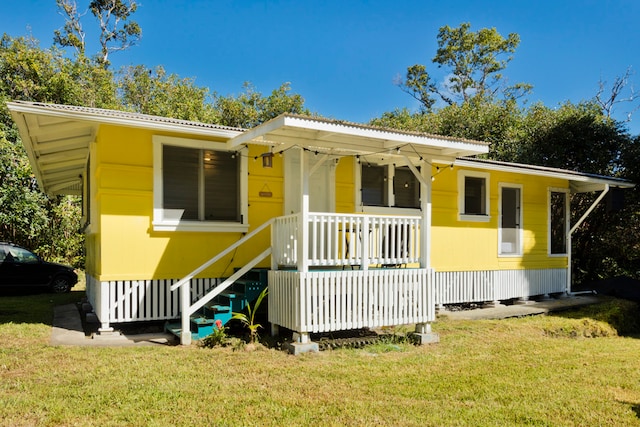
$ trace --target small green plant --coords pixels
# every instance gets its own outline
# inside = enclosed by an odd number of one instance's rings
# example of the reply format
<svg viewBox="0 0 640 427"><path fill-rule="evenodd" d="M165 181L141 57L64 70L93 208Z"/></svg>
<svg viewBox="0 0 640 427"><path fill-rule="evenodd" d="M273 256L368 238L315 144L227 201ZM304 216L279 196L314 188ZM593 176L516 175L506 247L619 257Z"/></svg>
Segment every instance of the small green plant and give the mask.
<svg viewBox="0 0 640 427"><path fill-rule="evenodd" d="M264 288L262 292L259 295L254 304L253 309L249 303L247 303L247 313L239 312L234 312L232 319L238 320L246 326L249 330L249 343L254 344L259 337L258 333L258 329L263 327L262 325L255 323L255 315L262 301L267 294L268 288Z"/></svg>
<svg viewBox="0 0 640 427"><path fill-rule="evenodd" d="M208 348L219 347L217 346L225 347L230 345L230 340L226 333L226 328L222 324L221 320L215 320L215 327L212 333L203 339L202 340L202 346Z"/></svg>

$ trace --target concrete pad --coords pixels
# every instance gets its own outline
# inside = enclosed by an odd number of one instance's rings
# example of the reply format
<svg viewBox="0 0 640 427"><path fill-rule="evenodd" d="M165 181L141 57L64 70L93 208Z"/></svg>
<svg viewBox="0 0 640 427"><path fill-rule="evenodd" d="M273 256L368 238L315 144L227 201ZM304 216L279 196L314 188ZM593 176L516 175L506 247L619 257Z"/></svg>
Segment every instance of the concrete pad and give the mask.
<svg viewBox="0 0 640 427"><path fill-rule="evenodd" d="M420 345L435 344L440 342L440 339L439 334L435 333L413 333L412 336L416 339L418 344Z"/></svg>
<svg viewBox="0 0 640 427"><path fill-rule="evenodd" d="M453 311L442 312L441 315L451 319L461 320L500 319L512 317L520 317L533 315L546 314L550 312L566 310L586 305L595 304L601 300L596 296L588 295L583 295L577 296L571 295L564 298L553 299L536 302L532 302L524 305L504 305L488 308L481 308L469 310Z"/></svg>
<svg viewBox="0 0 640 427"><path fill-rule="evenodd" d="M298 342L287 343L287 349L289 353L296 356L304 353L313 352L319 352L319 347L318 343L311 342L302 343Z"/></svg>
<svg viewBox="0 0 640 427"><path fill-rule="evenodd" d="M69 304L54 307L54 312L52 332L49 345L74 346L117 347L124 346L157 345L172 345L176 342L171 334L164 333L152 334L138 334L124 335L119 332L96 334L88 336L84 332L79 309L76 304Z"/></svg>

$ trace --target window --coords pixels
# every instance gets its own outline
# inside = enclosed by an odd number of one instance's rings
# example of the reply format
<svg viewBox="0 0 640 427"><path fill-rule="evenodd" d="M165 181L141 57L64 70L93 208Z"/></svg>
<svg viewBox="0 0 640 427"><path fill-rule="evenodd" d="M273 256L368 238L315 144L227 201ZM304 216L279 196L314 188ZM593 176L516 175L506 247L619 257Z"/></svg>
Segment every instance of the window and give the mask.
<svg viewBox="0 0 640 427"><path fill-rule="evenodd" d="M382 165L367 164L362 164L361 171L361 201L363 206L378 207L388 207L420 209L420 182L408 166Z"/></svg>
<svg viewBox="0 0 640 427"><path fill-rule="evenodd" d="M467 171L461 170L458 175L459 207L459 219L466 221L489 221L489 173Z"/></svg>
<svg viewBox="0 0 640 427"><path fill-rule="evenodd" d="M224 144L220 143L165 137L154 137L154 229L162 231L180 230L187 231L246 231L246 181L246 158L235 153L224 150Z"/></svg>
<svg viewBox="0 0 640 427"><path fill-rule="evenodd" d="M567 255L568 212L568 192L563 190L551 190L549 200L549 253L552 255Z"/></svg>

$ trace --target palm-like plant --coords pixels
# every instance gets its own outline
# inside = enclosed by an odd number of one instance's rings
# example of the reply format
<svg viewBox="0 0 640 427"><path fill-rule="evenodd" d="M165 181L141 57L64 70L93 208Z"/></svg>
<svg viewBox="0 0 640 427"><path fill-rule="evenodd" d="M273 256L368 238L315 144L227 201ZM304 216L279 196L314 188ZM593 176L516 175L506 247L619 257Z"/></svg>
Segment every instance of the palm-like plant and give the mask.
<svg viewBox="0 0 640 427"><path fill-rule="evenodd" d="M259 295L254 304L253 309L249 303L247 303L247 313L241 312L234 312L232 318L232 319L236 319L243 323L249 330L250 335L249 338L251 344L255 343L255 342L259 336L258 333L258 329L263 327L261 326L263 325L255 323L255 316L256 312L262 301L267 294L268 288L264 288L262 292Z"/></svg>

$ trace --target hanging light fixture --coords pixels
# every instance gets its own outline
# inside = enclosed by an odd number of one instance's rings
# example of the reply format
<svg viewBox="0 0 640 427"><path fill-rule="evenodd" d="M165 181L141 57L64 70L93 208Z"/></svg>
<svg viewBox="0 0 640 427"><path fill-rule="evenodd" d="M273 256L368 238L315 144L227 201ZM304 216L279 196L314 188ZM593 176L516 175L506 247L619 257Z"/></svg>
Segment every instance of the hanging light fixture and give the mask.
<svg viewBox="0 0 640 427"><path fill-rule="evenodd" d="M261 155L262 159L262 164L263 168L272 168L273 166L273 159L274 155L271 148L270 148L269 152L264 153Z"/></svg>

